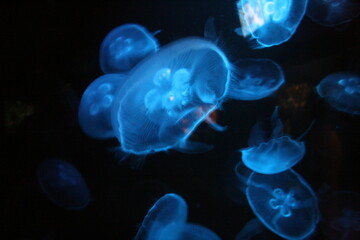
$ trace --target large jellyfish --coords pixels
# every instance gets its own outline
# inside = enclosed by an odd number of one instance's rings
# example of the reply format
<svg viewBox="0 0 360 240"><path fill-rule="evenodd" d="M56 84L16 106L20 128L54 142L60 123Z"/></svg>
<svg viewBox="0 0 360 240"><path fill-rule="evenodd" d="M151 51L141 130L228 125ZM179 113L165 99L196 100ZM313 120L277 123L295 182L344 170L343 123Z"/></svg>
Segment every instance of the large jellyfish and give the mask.
<svg viewBox="0 0 360 240"><path fill-rule="evenodd" d="M318 94L322 97L333 107L337 110L348 113L358 115L360 114L360 75L356 73L346 72L338 72L327 76L319 83L316 89Z"/></svg>
<svg viewBox="0 0 360 240"><path fill-rule="evenodd" d="M232 73L233 77L231 79L227 95L228 97L239 100L256 100L264 98L270 95L276 91L285 81L284 76L282 69L278 64L273 61L269 59L242 59L236 62L236 69L234 69Z"/></svg>
<svg viewBox="0 0 360 240"><path fill-rule="evenodd" d="M360 2L357 0L309 0L309 1L306 13L309 18L315 22L321 25L326 26L334 26L342 24L348 22L360 15Z"/></svg>
<svg viewBox="0 0 360 240"><path fill-rule="evenodd" d="M186 140L196 127L215 109L219 106L226 91L230 73L228 60L221 50L213 43L203 39L192 37L176 41L162 48L157 52L146 58L133 69L122 88L117 92L111 116L115 133L121 144L122 152L143 155L148 153L161 151L173 148L190 151L204 146L200 144L190 144Z"/></svg>
<svg viewBox="0 0 360 240"><path fill-rule="evenodd" d="M237 7L241 25L241 28L236 29L236 33L247 38L249 36L257 41L259 45L258 47L270 47L274 45L278 45L289 40L296 30L304 15L307 4L307 0L239 0L237 3Z"/></svg>
<svg viewBox="0 0 360 240"><path fill-rule="evenodd" d="M100 52L100 64L101 68L104 73L112 73L127 72L133 68L136 64L146 56L157 51L158 47L157 41L152 34L147 31L143 26L136 24L126 24L118 27L114 29L106 36L101 45Z"/></svg>
<svg viewBox="0 0 360 240"><path fill-rule="evenodd" d="M81 175L75 167L71 164L65 161L56 158L52 158L44 161L38 166L37 171L37 179L40 186L42 190L51 201L56 205L64 208L70 210L79 210L85 208L89 204L90 200L90 193L85 181Z"/></svg>
<svg viewBox="0 0 360 240"><path fill-rule="evenodd" d="M83 131L88 135L94 138L101 139L105 139L115 137L111 121L111 107L113 106L114 96L116 92L122 85L125 82L126 76L122 74L107 74L102 76L101 76L94 81L88 86L83 95L80 103L78 116L80 125Z"/></svg>
<svg viewBox="0 0 360 240"><path fill-rule="evenodd" d="M297 173L291 170L276 174L266 175L253 172L250 176L247 183L246 194L249 203L252 209L255 214L265 226L278 235L286 239L303 239L312 234L319 220L319 214L317 197L306 181Z"/></svg>

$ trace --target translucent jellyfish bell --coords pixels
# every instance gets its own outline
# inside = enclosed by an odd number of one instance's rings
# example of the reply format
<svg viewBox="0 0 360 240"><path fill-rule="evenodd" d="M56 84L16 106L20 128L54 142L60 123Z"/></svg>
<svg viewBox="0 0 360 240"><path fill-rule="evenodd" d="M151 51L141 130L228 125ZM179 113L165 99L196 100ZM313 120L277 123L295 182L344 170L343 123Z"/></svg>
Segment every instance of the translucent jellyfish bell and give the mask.
<svg viewBox="0 0 360 240"><path fill-rule="evenodd" d="M166 150L170 148L181 148L185 151L196 148L196 145L187 144L186 140L193 131L211 112L217 108L225 94L229 77L229 62L221 50L213 43L203 39L193 37L179 40L169 44L145 59L132 70L126 82L117 95L112 113L112 120L115 132L121 144L121 148L124 152L136 154L144 154Z"/></svg>
<svg viewBox="0 0 360 240"><path fill-rule="evenodd" d="M94 138L101 139L105 139L115 137L111 121L111 109L113 105L115 93L122 85L125 82L126 76L121 74L107 74L98 78L89 85L85 91L82 97L79 108L79 112L78 116L80 125L83 131L88 135Z"/></svg>
<svg viewBox="0 0 360 240"><path fill-rule="evenodd" d="M51 201L56 205L64 208L70 210L77 210L81 209L85 207L89 204L90 200L90 193L87 186L85 181L81 175L75 167L71 164L65 161L58 159L49 159L44 161L38 166L37 171L37 180L40 185L42 190Z"/></svg>
<svg viewBox="0 0 360 240"><path fill-rule="evenodd" d="M250 176L247 183L246 194L250 206L255 214L265 226L278 235L286 239L303 239L313 233L319 220L319 214L317 198L313 191L308 184L299 174L292 170L289 170L284 172L276 174L266 175L253 172Z"/></svg>
<svg viewBox="0 0 360 240"><path fill-rule="evenodd" d="M257 41L259 45L258 47L270 47L274 45L278 45L289 40L296 30L304 15L306 8L307 0L239 0L237 3L237 7L241 24L241 28L236 29L236 33L241 36L247 37L249 36Z"/></svg>
<svg viewBox="0 0 360 240"><path fill-rule="evenodd" d="M319 24L325 26L334 26L342 24L348 22L360 15L360 2L357 0L309 0L306 14L310 19Z"/></svg>
<svg viewBox="0 0 360 240"><path fill-rule="evenodd" d="M227 95L230 98L240 100L256 100L264 98L274 93L285 81L284 75L282 69L278 64L273 61L269 59L243 59L236 62L236 69L232 72L232 76L228 90Z"/></svg>
<svg viewBox="0 0 360 240"><path fill-rule="evenodd" d="M318 85L316 89L318 94L322 97L333 107L337 110L348 113L358 115L360 114L360 75L354 73L344 72L340 72L329 75L322 80Z"/></svg>
<svg viewBox="0 0 360 240"><path fill-rule="evenodd" d="M157 51L158 47L157 41L152 34L147 31L143 26L136 24L125 24L114 29L106 36L101 45L100 52L100 64L101 68L104 73L112 73L127 72L133 68L138 62L148 55Z"/></svg>

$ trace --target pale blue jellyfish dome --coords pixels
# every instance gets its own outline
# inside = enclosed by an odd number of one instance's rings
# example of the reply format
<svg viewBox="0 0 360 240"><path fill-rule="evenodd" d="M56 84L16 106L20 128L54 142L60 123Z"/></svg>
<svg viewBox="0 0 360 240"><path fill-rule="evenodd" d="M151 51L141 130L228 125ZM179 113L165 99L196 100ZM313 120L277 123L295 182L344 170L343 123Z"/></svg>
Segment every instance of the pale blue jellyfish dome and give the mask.
<svg viewBox="0 0 360 240"><path fill-rule="evenodd" d="M115 28L105 37L101 45L100 52L100 64L101 68L104 73L112 73L127 72L133 68L138 62L148 55L157 51L158 47L157 41L152 34L147 31L143 26L136 24L126 24Z"/></svg>
<svg viewBox="0 0 360 240"><path fill-rule="evenodd" d="M360 75L356 73L344 72L340 72L329 75L322 80L318 85L316 89L319 95L325 99L329 104L337 110L348 113L358 115L360 114Z"/></svg>
<svg viewBox="0 0 360 240"><path fill-rule="evenodd" d="M136 154L145 154L169 149L186 140L200 122L208 116L210 112L217 108L225 94L229 78L229 62L221 50L213 43L203 39L193 37L179 40L169 44L145 59L133 69L124 85L116 95L115 105L112 112L112 120L115 133L119 140L123 151Z"/></svg>
<svg viewBox="0 0 360 240"><path fill-rule="evenodd" d="M360 4L359 0L309 0L306 14L310 19L319 24L325 26L334 26L348 22L360 15Z"/></svg>
<svg viewBox="0 0 360 240"><path fill-rule="evenodd" d="M254 172L250 176L247 183L246 194L250 206L255 214L265 226L278 235L286 239L303 239L313 233L319 220L319 214L317 197L309 185L297 172L290 170L276 174L266 175Z"/></svg>
<svg viewBox="0 0 360 240"><path fill-rule="evenodd" d="M171 193L165 195L158 200L152 207L148 212L144 219L142 224L136 236L135 235L135 240L177 240L181 234L185 226L188 212L187 205L184 199L180 196L176 194Z"/></svg>
<svg viewBox="0 0 360 240"><path fill-rule="evenodd" d="M101 76L95 80L88 86L83 95L80 103L78 116L80 125L82 129L88 136L99 139L105 139L115 137L111 121L111 109L113 105L116 91L125 83L126 76L122 74L108 74Z"/></svg>
<svg viewBox="0 0 360 240"><path fill-rule="evenodd" d="M252 38L256 40L259 45L258 47L270 47L274 45L278 45L289 40L296 30L304 15L307 4L307 0L239 0L237 3L237 7L241 25L241 28L236 29L236 32L240 35L246 37L250 36Z"/></svg>
<svg viewBox="0 0 360 240"><path fill-rule="evenodd" d="M77 169L73 165L66 161L57 158L54 158L43 161L38 167L37 170L37 179L40 186L45 195L56 205L64 208L70 210L77 210L85 208L89 204L90 200L90 194L89 190L85 181Z"/></svg>

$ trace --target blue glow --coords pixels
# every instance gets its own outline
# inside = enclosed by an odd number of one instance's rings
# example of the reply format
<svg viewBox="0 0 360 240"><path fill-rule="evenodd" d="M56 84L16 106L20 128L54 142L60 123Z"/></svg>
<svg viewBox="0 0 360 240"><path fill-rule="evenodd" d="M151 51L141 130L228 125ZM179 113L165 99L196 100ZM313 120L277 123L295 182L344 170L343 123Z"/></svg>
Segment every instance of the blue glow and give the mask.
<svg viewBox="0 0 360 240"><path fill-rule="evenodd" d="M276 234L287 239L303 239L308 236L314 231L319 219L319 214L317 198L313 191L303 178L293 170L289 170L278 174L265 175L253 172L248 179L248 186L246 189L246 195L253 211L263 224Z"/></svg>
<svg viewBox="0 0 360 240"><path fill-rule="evenodd" d="M254 237L264 232L265 228L264 226L259 219L255 217L247 223L246 224L238 234L236 235L235 240L248 240L255 239Z"/></svg>
<svg viewBox="0 0 360 240"><path fill-rule="evenodd" d="M239 100L256 100L264 98L274 93L285 81L284 75L281 67L273 61L269 59L241 59L236 64L236 69L233 69L232 76L227 94L228 97Z"/></svg>
<svg viewBox="0 0 360 240"><path fill-rule="evenodd" d="M348 113L358 115L360 114L360 77L358 74L345 72L340 72L329 75L322 80L318 85L316 89L318 94L322 97L334 108L339 111Z"/></svg>
<svg viewBox="0 0 360 240"><path fill-rule="evenodd" d="M115 105L112 112L112 120L115 132L121 144L121 148L124 152L142 155L165 150L182 145L182 151L194 150L194 145L184 144L187 138L193 131L211 112L217 108L225 94L229 78L229 62L223 53L214 43L198 38L186 38L174 42L164 47L144 60L133 69L123 87L116 94Z"/></svg>
<svg viewBox="0 0 360 240"><path fill-rule="evenodd" d="M187 223L185 226L181 235L178 239L179 240L220 240L221 238L215 233L209 229L203 226L197 224Z"/></svg>
<svg viewBox="0 0 360 240"><path fill-rule="evenodd" d="M295 32L304 15L307 4L307 0L239 0L237 3L237 7L241 25L241 28L236 29L236 31L240 36L249 37L256 40L259 45L256 47L269 47L280 44L289 40L290 38Z"/></svg>
<svg viewBox="0 0 360 240"><path fill-rule="evenodd" d="M310 19L319 24L325 26L334 26L342 24L348 22L360 15L360 2L357 0L309 0L307 11L307 15Z"/></svg>
<svg viewBox="0 0 360 240"><path fill-rule="evenodd" d="M37 171L37 180L40 185L42 190L51 201L56 205L63 208L70 210L77 210L85 208L89 204L90 200L90 193L87 186L85 181L81 175L75 167L71 164L65 161L58 159L49 159L44 161L38 166Z"/></svg>
<svg viewBox="0 0 360 240"><path fill-rule="evenodd" d="M187 205L184 199L180 196L176 194L166 194L158 200L148 212L143 221L142 225L139 230L136 236L135 235L135 240L177 240L181 234L185 226L188 212Z"/></svg>
<svg viewBox="0 0 360 240"><path fill-rule="evenodd" d="M137 24L125 24L114 29L106 36L101 45L100 52L100 64L101 68L104 73L114 73L127 72L133 68L137 63L148 55L153 53L158 50L158 45L157 41L152 34L147 31L144 27Z"/></svg>
<svg viewBox="0 0 360 240"><path fill-rule="evenodd" d="M111 109L113 104L115 93L122 85L125 82L126 76L121 74L107 74L100 77L95 80L88 86L83 95L80 103L79 110L79 122L82 129L88 136L99 139L105 139L115 137L111 121Z"/></svg>

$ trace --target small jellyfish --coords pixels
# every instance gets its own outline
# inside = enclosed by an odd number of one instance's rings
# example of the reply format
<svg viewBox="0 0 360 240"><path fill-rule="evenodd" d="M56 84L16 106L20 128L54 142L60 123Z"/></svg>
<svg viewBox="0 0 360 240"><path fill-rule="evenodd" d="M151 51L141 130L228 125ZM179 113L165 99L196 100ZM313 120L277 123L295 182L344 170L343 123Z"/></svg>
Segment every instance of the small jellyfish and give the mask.
<svg viewBox="0 0 360 240"><path fill-rule="evenodd" d="M236 62L236 68L233 69L232 73L232 77L229 86L227 94L229 98L240 100L256 100L264 98L274 93L285 81L284 75L282 69L278 64L273 61L269 59L243 59Z"/></svg>
<svg viewBox="0 0 360 240"><path fill-rule="evenodd" d="M360 75L355 73L345 72L338 72L327 76L319 83L316 89L318 94L323 98L334 108L339 111L340 111L356 115L360 115Z"/></svg>
<svg viewBox="0 0 360 240"><path fill-rule="evenodd" d="M158 48L158 43L154 36L146 30L143 26L136 24L126 24L115 28L106 36L101 45L100 52L100 64L101 68L104 73L114 73L127 72L133 68L137 63L148 55L154 53Z"/></svg>
<svg viewBox="0 0 360 240"><path fill-rule="evenodd" d="M101 76L94 81L88 86L83 95L80 103L78 116L80 125L82 129L88 136L99 139L106 139L116 137L113 130L110 115L111 117L111 107L113 106L114 96L117 90L121 87L125 80L127 76L120 74L107 74Z"/></svg>
<svg viewBox="0 0 360 240"><path fill-rule="evenodd" d="M306 10L307 0L239 0L237 3L237 7L241 25L241 27L235 30L238 35L246 37L250 36L251 38L256 40L259 48L265 47L269 47L280 44L289 40L296 30L304 15Z"/></svg>
<svg viewBox="0 0 360 240"><path fill-rule="evenodd" d="M90 200L90 193L85 181L81 175L75 167L71 164L63 160L54 158L43 161L38 167L37 170L37 179L40 186L42 190L51 201L56 205L60 207L64 208L68 210L79 210L85 208L89 204Z"/></svg>
<svg viewBox="0 0 360 240"><path fill-rule="evenodd" d="M312 20L317 23L321 25L330 27L339 25L345 23L349 22L360 14L360 2L357 0L309 0L306 15Z"/></svg>
<svg viewBox="0 0 360 240"><path fill-rule="evenodd" d="M313 191L306 181L297 173L291 169L277 174L266 175L253 172L248 179L246 191L246 195L251 208L255 214L264 225L276 234L286 239L304 239L313 233L319 220L319 214L317 198Z"/></svg>

